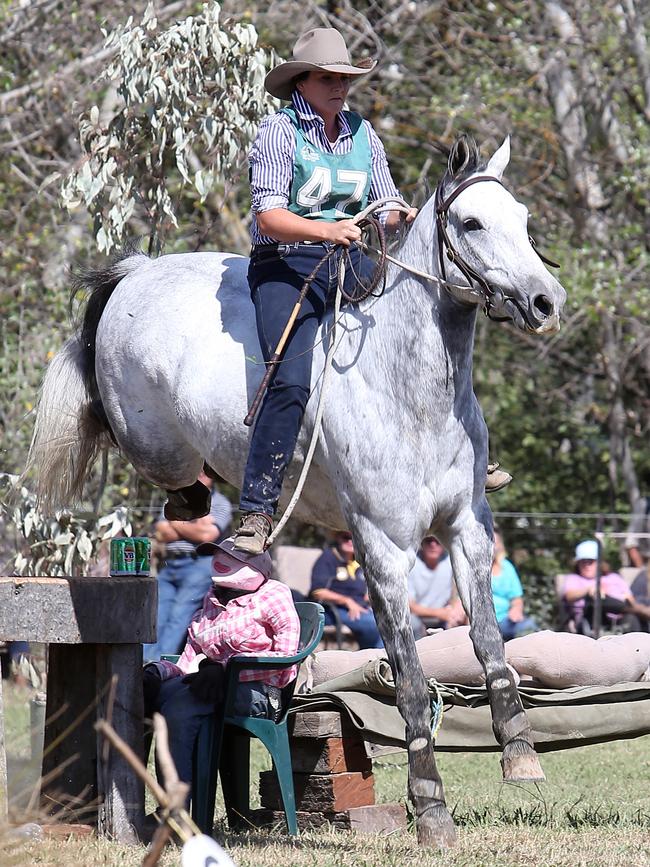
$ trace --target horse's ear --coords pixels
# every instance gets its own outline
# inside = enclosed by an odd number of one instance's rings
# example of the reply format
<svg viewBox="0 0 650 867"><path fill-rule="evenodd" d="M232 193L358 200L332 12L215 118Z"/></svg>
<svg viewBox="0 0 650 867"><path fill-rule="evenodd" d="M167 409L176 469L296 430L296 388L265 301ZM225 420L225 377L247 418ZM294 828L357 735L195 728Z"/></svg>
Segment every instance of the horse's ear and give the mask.
<svg viewBox="0 0 650 867"><path fill-rule="evenodd" d="M502 144L493 155L489 161L486 168L486 173L491 175L500 180L501 179L510 159L510 138L508 134Z"/></svg>
<svg viewBox="0 0 650 867"><path fill-rule="evenodd" d="M455 141L449 153L448 162L448 168L449 174L453 177L457 177L467 166L470 161L472 153L470 141L466 135L461 135Z"/></svg>

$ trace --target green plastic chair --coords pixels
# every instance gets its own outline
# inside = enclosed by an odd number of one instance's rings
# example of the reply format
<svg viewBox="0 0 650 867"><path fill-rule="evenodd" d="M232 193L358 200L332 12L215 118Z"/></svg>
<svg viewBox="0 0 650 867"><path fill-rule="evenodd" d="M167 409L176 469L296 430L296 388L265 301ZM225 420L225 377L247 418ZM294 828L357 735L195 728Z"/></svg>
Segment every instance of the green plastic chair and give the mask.
<svg viewBox="0 0 650 867"><path fill-rule="evenodd" d="M295 680L282 690L281 714L278 721L235 715L233 711L240 671L247 670L284 669L300 663L316 648L321 638L324 626L324 610L319 603L301 602L294 604L301 622L299 651L292 657L235 656L228 661L225 678L225 699L222 712L218 711L204 722L198 735L194 756L192 799L192 817L203 833L211 835L213 828L218 772L220 774L229 827L235 829L247 825L245 819L249 811L250 738L255 737L262 741L272 758L280 789L285 813L288 833L294 835L298 834L293 779L287 721L287 715L295 687Z"/></svg>

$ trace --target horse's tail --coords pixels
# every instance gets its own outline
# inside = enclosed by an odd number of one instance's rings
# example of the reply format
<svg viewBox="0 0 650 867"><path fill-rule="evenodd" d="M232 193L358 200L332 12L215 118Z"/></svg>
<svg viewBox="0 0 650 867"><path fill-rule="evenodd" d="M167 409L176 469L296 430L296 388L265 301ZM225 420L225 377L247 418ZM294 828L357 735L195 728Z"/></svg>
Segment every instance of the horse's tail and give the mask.
<svg viewBox="0 0 650 867"><path fill-rule="evenodd" d="M113 437L100 396L95 371L95 338L100 319L111 295L120 281L149 258L143 254L127 248L104 269L77 269L73 275L73 296L81 290L89 294L80 326L75 335L69 339L49 364L42 384L36 411L36 421L25 473L34 470L36 474L36 491L39 503L46 510L69 506L81 499L85 481L102 448L108 447Z"/></svg>

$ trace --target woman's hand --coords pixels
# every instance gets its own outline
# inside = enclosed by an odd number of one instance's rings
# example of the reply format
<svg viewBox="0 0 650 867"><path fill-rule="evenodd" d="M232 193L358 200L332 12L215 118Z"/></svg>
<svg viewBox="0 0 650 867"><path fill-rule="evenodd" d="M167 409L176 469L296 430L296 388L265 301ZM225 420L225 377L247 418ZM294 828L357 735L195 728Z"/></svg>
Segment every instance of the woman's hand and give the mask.
<svg viewBox="0 0 650 867"><path fill-rule="evenodd" d="M323 229L324 236L323 240L331 243L348 247L353 242L361 240L361 229L350 219L346 220L339 220L332 222L318 222Z"/></svg>
<svg viewBox="0 0 650 867"><path fill-rule="evenodd" d="M402 211L395 209L388 210L388 215L386 219L385 229L389 232L395 232L399 228L403 221L409 224L414 220L418 212L418 208L410 208L406 215Z"/></svg>
<svg viewBox="0 0 650 867"><path fill-rule="evenodd" d="M347 601L347 606L350 619L354 621L359 619L363 613L367 610L360 605L353 599L349 598Z"/></svg>

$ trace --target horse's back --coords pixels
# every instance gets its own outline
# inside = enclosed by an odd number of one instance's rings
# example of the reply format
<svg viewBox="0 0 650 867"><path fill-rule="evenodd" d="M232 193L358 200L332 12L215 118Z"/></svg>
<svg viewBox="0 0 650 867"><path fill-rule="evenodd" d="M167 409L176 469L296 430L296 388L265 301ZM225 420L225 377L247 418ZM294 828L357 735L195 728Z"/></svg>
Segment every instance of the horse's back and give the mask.
<svg viewBox="0 0 650 867"><path fill-rule="evenodd" d="M123 308L131 303L143 311L153 309L157 321L161 311L182 311L188 316L200 317L204 312L216 310L224 305L238 310L250 304L247 279L248 258L235 254L215 252L168 254L155 259L142 256L134 257L134 264L124 278L120 281L105 310L112 319L119 318Z"/></svg>
<svg viewBox="0 0 650 867"><path fill-rule="evenodd" d="M156 369L158 377L164 372L169 361L173 361L174 376L178 374L180 366L201 352L201 347L215 349L215 356L230 344L249 344L255 333L254 317L247 282L248 259L234 254L205 252L167 255L154 259L141 257L132 270L120 281L107 304L100 322L97 335L98 352L109 358L115 354L141 362Z"/></svg>
<svg viewBox="0 0 650 867"><path fill-rule="evenodd" d="M96 368L101 396L118 440L124 448L136 428L149 437L145 417L151 413L163 427L182 429L195 446L215 438L215 430L229 426L232 417L243 418L250 397L264 371L247 280L248 259L231 253L167 254L151 261L144 256L117 286L104 310L97 333ZM248 430L244 428L242 435L245 441Z"/></svg>

